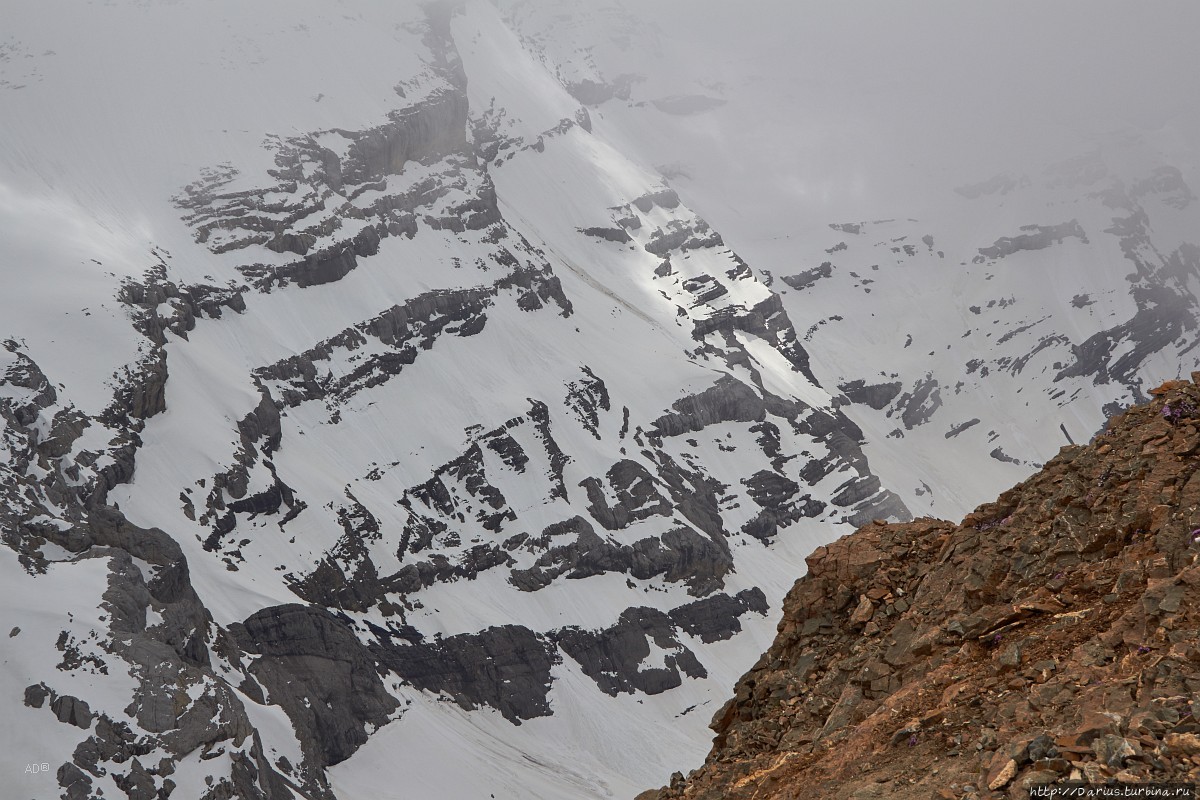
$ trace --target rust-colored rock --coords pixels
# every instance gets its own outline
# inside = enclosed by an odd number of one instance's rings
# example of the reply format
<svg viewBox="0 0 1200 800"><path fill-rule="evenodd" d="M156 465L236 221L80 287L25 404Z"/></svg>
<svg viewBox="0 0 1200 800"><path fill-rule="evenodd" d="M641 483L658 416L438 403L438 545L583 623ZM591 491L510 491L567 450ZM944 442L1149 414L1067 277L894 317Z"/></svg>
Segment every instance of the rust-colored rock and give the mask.
<svg viewBox="0 0 1200 800"><path fill-rule="evenodd" d="M908 800L965 796L968 786L995 796L1020 796L1031 786L1057 779L1124 781L1200 781L1200 495L1200 385L1175 380L1153 391L1151 403L1122 413L1089 447L1066 447L1037 474L967 516L960 525L927 518L904 524L872 523L810 555L808 572L787 596L777 639L714 720L715 746L703 766L661 790L640 795L648 800L765 800L769 798L884 797Z"/></svg>
<svg viewBox="0 0 1200 800"><path fill-rule="evenodd" d="M1193 733L1180 733L1176 734L1169 734L1164 738L1164 742L1168 751L1173 754L1179 754L1191 756L1196 754L1200 754L1200 737Z"/></svg>
<svg viewBox="0 0 1200 800"><path fill-rule="evenodd" d="M1011 759L1002 759L989 772L987 780L987 785L990 790L997 790L1005 786L1016 776L1017 770L1017 765L1015 760Z"/></svg>
<svg viewBox="0 0 1200 800"><path fill-rule="evenodd" d="M864 595L861 599L859 604L851 615L850 622L857 625L864 625L871 620L876 610L868 597Z"/></svg>

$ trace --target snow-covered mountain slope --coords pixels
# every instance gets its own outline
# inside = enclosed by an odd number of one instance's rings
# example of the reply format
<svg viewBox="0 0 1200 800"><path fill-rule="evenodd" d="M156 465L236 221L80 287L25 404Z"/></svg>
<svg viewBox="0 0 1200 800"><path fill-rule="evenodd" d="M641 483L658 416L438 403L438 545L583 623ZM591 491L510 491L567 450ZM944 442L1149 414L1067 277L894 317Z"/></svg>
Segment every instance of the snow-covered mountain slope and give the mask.
<svg viewBox="0 0 1200 800"><path fill-rule="evenodd" d="M840 387L857 407L853 414L875 444L867 449L877 469L907 497L923 494L933 512L968 506L984 485L1002 485L1009 477L1048 458L1062 445L1089 441L1103 419L1122 406L1145 400L1144 390L1157 379L1185 375L1197 365L1200 251L1193 243L1200 228L1200 207L1176 168L1159 164L1143 172L1122 175L1113 165L1130 163L1129 153L1097 151L1027 176L1004 176L959 189L967 200L961 216L947 220L864 222L836 225L804 239L810 269L783 276L785 306L793 316L813 320L802 338L806 348L822 354L815 367L824 382ZM854 315L821 313L836 298L859 295ZM896 316L888 312L898 304L937 312ZM971 476L961 475L959 464L973 463Z"/></svg>
<svg viewBox="0 0 1200 800"><path fill-rule="evenodd" d="M1125 175L1101 152L1053 174L968 187L940 218L863 223L843 218L767 226L772 198L740 224L710 185L664 165L661 137L674 126L723 127L737 110L733 88L682 86L668 14L647 23L616 3L581 6L511 3L127 3L83 5L66 25L33 2L5 9L8 42L0 60L0 247L6 290L0 297L1 532L0 632L6 631L0 694L11 719L0 744L25 771L16 790L33 796L328 797L627 797L707 750L706 721L772 637L779 601L813 548L870 519L958 510L1018 477L1056 448L1060 421L1078 441L1100 425L1106 405L1136 397L1142 380L1178 372L1194 338L1196 247L1187 243L1196 205L1181 173L1158 161ZM713 138L680 137L679 163L713 156Z"/></svg>
<svg viewBox="0 0 1200 800"><path fill-rule="evenodd" d="M1185 19L1165 13L1132 19L1117 56L1098 37L1073 43L1072 57L1104 74L1113 98L1101 104L1097 84L1056 68L1066 30L1094 33L1099 21L1079 6L1042 16L1040 34L1025 35L1020 16L986 6L974 9L971 31L987 22L993 36L947 41L945 8L872 8L873 27L856 11L799 4L773 8L767 25L756 10L714 4L707 14L689 14L682 3L665 2L654 26L616 0L585 16L569 1L500 3L525 45L590 108L595 133L655 167L781 295L821 384L852 403L843 409L864 431L873 467L914 511L953 517L1023 476L1069 441L1086 441L1115 407L1143 399L1143 387L1186 374L1195 364L1200 207L1191 188L1200 178L1195 139L1198 106L1184 89L1194 81L1155 54ZM1045 105L1113 115L1090 129L1082 112L1046 113ZM1123 114L1154 127L1143 131L1119 122ZM1014 47L1030 65L1022 71L1009 63Z"/></svg>

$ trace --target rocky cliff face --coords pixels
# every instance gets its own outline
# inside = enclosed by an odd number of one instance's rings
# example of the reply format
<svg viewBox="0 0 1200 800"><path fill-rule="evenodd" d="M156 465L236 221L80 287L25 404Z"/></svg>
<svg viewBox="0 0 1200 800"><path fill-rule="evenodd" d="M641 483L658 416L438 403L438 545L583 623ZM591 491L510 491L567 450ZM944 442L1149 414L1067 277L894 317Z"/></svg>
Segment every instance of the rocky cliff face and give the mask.
<svg viewBox="0 0 1200 800"><path fill-rule="evenodd" d="M1153 391L1151 403L1127 410L1087 447L1067 446L1038 473L955 524L926 518L903 524L872 523L810 555L808 572L787 596L776 642L736 687L736 695L713 718L714 747L703 767L663 789L640 794L642 800L742 798L943 798L1026 797L1030 786L1069 779L1093 783L1188 780L1200 778L1200 706L1196 701L1200 678L1200 386L1176 380Z"/></svg>

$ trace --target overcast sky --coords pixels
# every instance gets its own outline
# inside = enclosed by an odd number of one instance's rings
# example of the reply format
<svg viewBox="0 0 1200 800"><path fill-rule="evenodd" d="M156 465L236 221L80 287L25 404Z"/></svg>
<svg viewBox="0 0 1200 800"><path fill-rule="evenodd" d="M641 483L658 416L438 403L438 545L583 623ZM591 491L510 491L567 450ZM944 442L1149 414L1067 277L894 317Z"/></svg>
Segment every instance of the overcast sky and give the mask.
<svg viewBox="0 0 1200 800"><path fill-rule="evenodd" d="M1068 124L1092 125L1108 119L1161 126L1186 105L1194 113L1200 94L1200 66L1197 62L1196 38L1200 31L1200 4L1192 0L1135 2L1111 0L1009 0L986 2L955 0L836 0L748 0L736 3L713 0L668 0L687 21L679 33L748 49L745 55L761 55L782 65L794 64L801 74L795 76L803 86L910 92L941 103L965 103L968 110L996 109L1055 117Z"/></svg>
<svg viewBox="0 0 1200 800"><path fill-rule="evenodd" d="M912 185L912 172L947 185L982 179L996 172L1074 154L1111 131L1132 126L1151 133L1151 140L1194 176L1195 150L1200 144L1200 66L1195 45L1200 28L1200 1L1118 2L1114 0L1007 0L1003 2L806 0L626 0L629 12L655 19L666 34L680 77L705 75L728 83L730 96L743 98L736 117L719 117L711 136L724 147L749 136L760 150L774 153L780 170L812 184L866 187L846 202L883 203Z"/></svg>

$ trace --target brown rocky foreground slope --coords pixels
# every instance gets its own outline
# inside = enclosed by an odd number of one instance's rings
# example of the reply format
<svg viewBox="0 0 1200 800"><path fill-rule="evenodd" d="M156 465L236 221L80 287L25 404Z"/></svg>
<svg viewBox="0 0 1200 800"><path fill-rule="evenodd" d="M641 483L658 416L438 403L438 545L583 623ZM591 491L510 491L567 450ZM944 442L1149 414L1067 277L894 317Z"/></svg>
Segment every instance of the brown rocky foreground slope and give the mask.
<svg viewBox="0 0 1200 800"><path fill-rule="evenodd" d="M926 518L905 524L872 523L809 556L809 572L789 593L775 644L738 684L735 697L714 717L715 745L704 766L663 789L643 793L638 800L753 798L950 798L1025 797L1029 786L1072 778L1091 782L1200 781L1200 474L1200 386L1178 380L1153 391L1153 400L1114 419L1089 447L1066 447L1037 474L969 515L958 525Z"/></svg>

